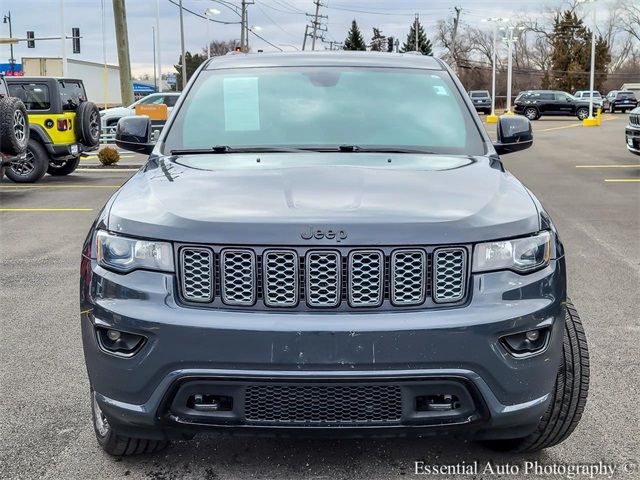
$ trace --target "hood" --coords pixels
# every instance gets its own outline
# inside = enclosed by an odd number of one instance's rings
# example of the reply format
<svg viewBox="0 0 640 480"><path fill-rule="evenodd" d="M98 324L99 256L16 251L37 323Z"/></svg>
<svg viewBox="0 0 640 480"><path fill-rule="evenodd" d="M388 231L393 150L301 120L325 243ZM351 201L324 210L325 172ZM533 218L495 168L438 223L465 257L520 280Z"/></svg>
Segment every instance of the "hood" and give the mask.
<svg viewBox="0 0 640 480"><path fill-rule="evenodd" d="M330 245L409 245L413 244L462 243L524 235L539 230L538 212L532 199L523 185L509 173L502 170L499 162L485 157L354 153L287 153L283 154L217 154L154 158L122 187L113 200L108 219L108 229L128 235L177 241L220 244L289 245L325 244ZM343 231L342 238L320 239L302 233L317 230Z"/></svg>
<svg viewBox="0 0 640 480"><path fill-rule="evenodd" d="M133 110L126 107L114 107L112 108L108 108L101 111L101 116L124 116L131 115Z"/></svg>

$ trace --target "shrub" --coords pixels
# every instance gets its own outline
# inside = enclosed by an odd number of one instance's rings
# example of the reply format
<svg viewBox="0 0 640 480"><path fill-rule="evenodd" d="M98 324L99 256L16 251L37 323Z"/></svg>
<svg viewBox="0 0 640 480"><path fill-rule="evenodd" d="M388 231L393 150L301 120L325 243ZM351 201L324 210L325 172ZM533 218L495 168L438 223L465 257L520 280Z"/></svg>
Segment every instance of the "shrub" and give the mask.
<svg viewBox="0 0 640 480"><path fill-rule="evenodd" d="M116 164L120 159L120 155L117 149L107 146L98 151L98 158L101 163L105 166Z"/></svg>

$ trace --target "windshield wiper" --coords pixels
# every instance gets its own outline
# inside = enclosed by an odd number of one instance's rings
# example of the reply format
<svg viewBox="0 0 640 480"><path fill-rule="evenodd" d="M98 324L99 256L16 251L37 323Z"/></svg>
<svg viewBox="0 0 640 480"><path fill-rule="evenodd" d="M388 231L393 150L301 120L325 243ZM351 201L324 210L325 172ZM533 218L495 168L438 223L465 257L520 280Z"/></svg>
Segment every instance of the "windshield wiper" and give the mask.
<svg viewBox="0 0 640 480"><path fill-rule="evenodd" d="M435 152L423 149L415 148L410 148L398 146L381 146L367 147L355 145L350 145L344 144L337 147L321 148L316 149L319 151L331 151L348 152L361 153L359 152L368 153L402 153L425 154L435 154Z"/></svg>
<svg viewBox="0 0 640 480"><path fill-rule="evenodd" d="M176 149L170 151L171 155L211 154L232 153L284 153L307 152L311 150L307 148L280 147L276 146L271 147L269 146L241 147L232 147L224 145L219 145L208 148Z"/></svg>

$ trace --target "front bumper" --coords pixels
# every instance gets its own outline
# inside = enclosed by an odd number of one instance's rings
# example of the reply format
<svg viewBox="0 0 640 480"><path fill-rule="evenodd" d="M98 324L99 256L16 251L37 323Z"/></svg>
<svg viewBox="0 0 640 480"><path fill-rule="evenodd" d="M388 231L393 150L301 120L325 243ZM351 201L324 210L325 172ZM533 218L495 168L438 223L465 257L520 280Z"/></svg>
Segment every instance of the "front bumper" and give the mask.
<svg viewBox="0 0 640 480"><path fill-rule="evenodd" d="M101 408L118 432L145 438L176 438L202 430L281 434L400 435L462 430L479 438L514 438L532 433L546 409L561 359L566 294L564 260L557 260L539 272L523 276L510 272L496 272L472 276L472 298L466 307L372 313L293 313L185 308L176 303L174 275L142 271L121 275L104 270L93 261L83 256L81 284L81 324L87 371ZM312 384L321 387L395 385L403 391L402 413L397 422L381 424L305 424L247 421L244 402L246 389L253 385L299 386ZM139 352L131 358L122 358L103 352L97 342L95 326L111 327L148 338ZM545 325L552 328L545 350L528 358L514 358L499 341L500 336L532 329ZM233 399L233 408L226 412L201 414L181 402L181 390L195 386L210 393L223 393ZM446 392L456 391L462 402L460 410L443 415L417 413L415 399L426 392Z"/></svg>
<svg viewBox="0 0 640 480"><path fill-rule="evenodd" d="M640 155L640 128L633 127L628 125L625 130L625 134L626 146L629 151L637 155Z"/></svg>

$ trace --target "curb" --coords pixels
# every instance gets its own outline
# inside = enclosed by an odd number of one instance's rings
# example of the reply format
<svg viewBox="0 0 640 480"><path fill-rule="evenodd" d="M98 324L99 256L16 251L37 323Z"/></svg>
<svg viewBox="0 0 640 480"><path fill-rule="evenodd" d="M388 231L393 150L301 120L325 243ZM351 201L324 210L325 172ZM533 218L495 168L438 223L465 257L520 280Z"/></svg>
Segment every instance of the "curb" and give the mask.
<svg viewBox="0 0 640 480"><path fill-rule="evenodd" d="M143 164L116 165L107 166L99 165L83 165L81 164L77 170L87 169L98 170L137 170L141 168Z"/></svg>

